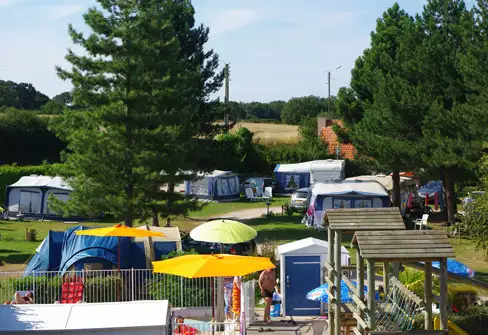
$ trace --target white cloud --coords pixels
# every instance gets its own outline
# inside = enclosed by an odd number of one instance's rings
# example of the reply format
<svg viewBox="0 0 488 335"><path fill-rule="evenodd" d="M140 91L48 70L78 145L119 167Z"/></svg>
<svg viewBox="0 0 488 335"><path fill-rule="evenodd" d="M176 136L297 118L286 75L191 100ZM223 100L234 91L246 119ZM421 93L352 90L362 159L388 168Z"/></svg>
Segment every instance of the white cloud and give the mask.
<svg viewBox="0 0 488 335"><path fill-rule="evenodd" d="M49 17L50 18L54 20L60 19L77 13L82 11L84 9L82 6L76 5L56 5L54 6L48 6L46 7L46 11Z"/></svg>
<svg viewBox="0 0 488 335"><path fill-rule="evenodd" d="M217 11L213 12L212 15L209 15L209 25L212 35L218 35L223 34L230 31L235 30L241 29L249 25L256 20L258 16L256 11L252 9L227 9L229 10Z"/></svg>

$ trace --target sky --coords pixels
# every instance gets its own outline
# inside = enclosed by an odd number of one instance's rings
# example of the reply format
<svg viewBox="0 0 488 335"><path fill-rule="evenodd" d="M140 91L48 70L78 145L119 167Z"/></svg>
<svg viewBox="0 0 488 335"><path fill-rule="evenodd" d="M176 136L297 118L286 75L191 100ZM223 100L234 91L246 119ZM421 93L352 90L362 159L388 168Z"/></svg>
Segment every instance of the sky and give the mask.
<svg viewBox="0 0 488 335"><path fill-rule="evenodd" d="M331 71L331 94L334 95L341 86L348 86L350 73L355 61L369 45L371 32L375 27L377 18L396 1L390 0L222 0L193 0L196 12L196 20L210 28L208 47L218 53L222 63L230 63L230 99L236 101L258 101L287 100L293 97L311 95L328 96L326 72ZM55 71L55 66L69 67L64 58L67 49L72 45L67 32L69 22L82 32L90 32L83 20L82 15L87 9L96 5L96 0L0 0L0 79L32 83L37 89L51 97L71 89L71 84L58 78ZM421 11L426 0L398 0L399 5L412 15ZM223 89L215 95L223 98Z"/></svg>

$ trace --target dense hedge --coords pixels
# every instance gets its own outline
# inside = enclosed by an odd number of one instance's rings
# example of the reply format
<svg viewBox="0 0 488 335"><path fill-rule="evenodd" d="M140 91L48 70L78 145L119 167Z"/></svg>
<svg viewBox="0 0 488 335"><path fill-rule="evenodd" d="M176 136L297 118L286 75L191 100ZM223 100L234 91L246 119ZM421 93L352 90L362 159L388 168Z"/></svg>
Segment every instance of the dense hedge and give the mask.
<svg viewBox="0 0 488 335"><path fill-rule="evenodd" d="M484 335L487 333L488 317L488 306L472 306L467 310L463 312L457 313L453 313L449 314L448 319L451 321L470 335ZM414 328L419 329L424 329L424 314L422 313L416 317L414 324Z"/></svg>
<svg viewBox="0 0 488 335"><path fill-rule="evenodd" d="M39 175L53 175L57 169L61 168L63 164L42 164L44 165L26 166L4 165L0 165L0 204L4 204L5 200L5 194L6 186L16 182L20 177L25 176L36 174Z"/></svg>

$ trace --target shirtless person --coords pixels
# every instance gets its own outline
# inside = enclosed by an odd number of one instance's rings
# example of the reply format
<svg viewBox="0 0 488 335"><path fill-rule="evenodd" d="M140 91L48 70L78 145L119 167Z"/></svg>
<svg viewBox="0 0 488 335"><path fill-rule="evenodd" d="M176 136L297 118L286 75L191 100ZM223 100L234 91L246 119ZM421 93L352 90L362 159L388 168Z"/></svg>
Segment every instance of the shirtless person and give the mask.
<svg viewBox="0 0 488 335"><path fill-rule="evenodd" d="M269 323L271 322L270 315L270 310L272 302L273 294L275 289L276 283L276 277L274 269L266 269L260 274L259 281L259 286L261 290L262 295L266 303L264 315L264 322Z"/></svg>

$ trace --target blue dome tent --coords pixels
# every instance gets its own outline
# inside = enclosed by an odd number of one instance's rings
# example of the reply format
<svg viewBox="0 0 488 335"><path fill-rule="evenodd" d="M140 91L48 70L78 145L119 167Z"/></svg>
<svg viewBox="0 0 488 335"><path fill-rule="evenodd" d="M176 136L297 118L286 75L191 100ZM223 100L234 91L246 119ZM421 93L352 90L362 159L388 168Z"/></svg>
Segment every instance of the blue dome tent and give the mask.
<svg viewBox="0 0 488 335"><path fill-rule="evenodd" d="M90 229L89 227L77 226L66 231L64 235L61 259L59 269L61 275L74 267L74 270L82 270L87 263L92 263L101 264L104 269L111 269L117 266L118 258L118 246L119 241L117 237L100 237L94 236L76 235L75 231ZM131 267L130 251L131 249L130 242L130 238L120 238L121 262L121 269Z"/></svg>
<svg viewBox="0 0 488 335"><path fill-rule="evenodd" d="M30 275L34 272L45 271L54 271L58 270L61 259L62 241L63 243L64 232L58 232L49 230L47 238L45 238L36 250L36 252L30 260L24 273L24 277Z"/></svg>

